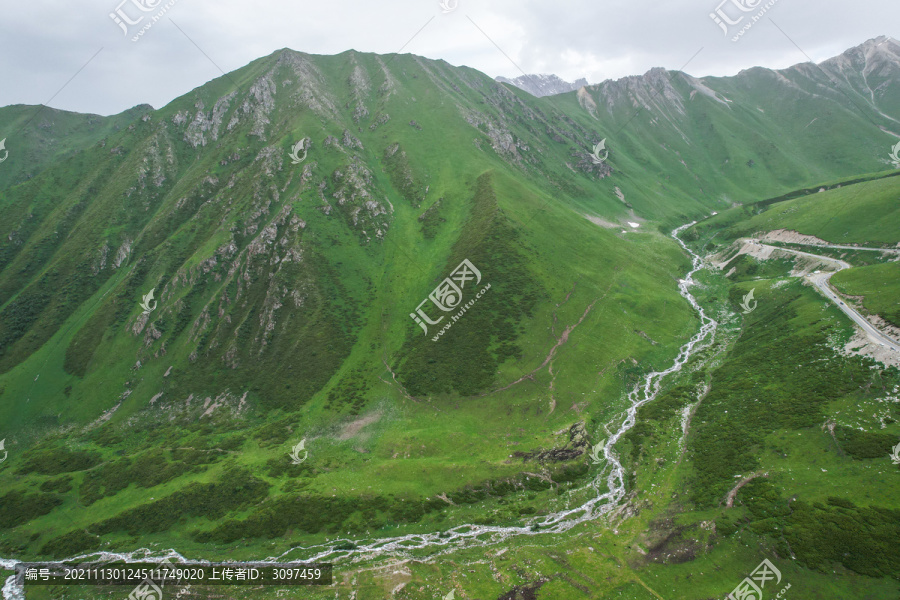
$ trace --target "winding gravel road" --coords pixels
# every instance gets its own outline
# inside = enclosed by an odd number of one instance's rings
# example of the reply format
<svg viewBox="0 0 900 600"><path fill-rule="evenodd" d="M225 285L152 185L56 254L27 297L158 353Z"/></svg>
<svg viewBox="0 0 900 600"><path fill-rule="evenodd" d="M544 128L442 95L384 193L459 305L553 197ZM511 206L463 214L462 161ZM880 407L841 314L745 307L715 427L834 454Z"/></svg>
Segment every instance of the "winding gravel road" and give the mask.
<svg viewBox="0 0 900 600"><path fill-rule="evenodd" d="M843 312L864 331L871 341L896 352L900 353L900 343L881 332L861 314L857 310L840 299L829 283L830 278L838 271L853 267L848 263L838 259L762 243L756 240L747 240L748 243L773 250L777 250L811 258L836 265L837 269L832 272L821 273L817 271L806 275L805 278L813 284ZM814 247L825 248L892 251L896 253L900 251L871 248L861 248L849 246L827 245L818 245Z"/></svg>

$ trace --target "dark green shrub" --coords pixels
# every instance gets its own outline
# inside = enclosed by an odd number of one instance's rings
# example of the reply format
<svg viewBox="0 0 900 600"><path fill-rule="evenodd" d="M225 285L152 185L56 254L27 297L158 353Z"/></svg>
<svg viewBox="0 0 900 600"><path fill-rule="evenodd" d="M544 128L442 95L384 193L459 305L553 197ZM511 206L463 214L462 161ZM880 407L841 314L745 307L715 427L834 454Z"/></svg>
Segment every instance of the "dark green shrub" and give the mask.
<svg viewBox="0 0 900 600"><path fill-rule="evenodd" d="M81 471L94 467L101 462L101 457L98 453L78 450L69 450L65 448L60 448L29 453L24 463L17 472L21 474L34 473L49 475L57 475L63 473Z"/></svg>
<svg viewBox="0 0 900 600"><path fill-rule="evenodd" d="M52 539L43 545L40 550L40 554L51 556L55 558L61 558L73 556L98 549L101 545L101 540L98 536L92 535L83 530L78 529Z"/></svg>
<svg viewBox="0 0 900 600"><path fill-rule="evenodd" d="M19 491L11 491L0 498L0 529L9 529L23 524L37 517L50 512L63 501L56 495L44 493L27 494Z"/></svg>
<svg viewBox="0 0 900 600"><path fill-rule="evenodd" d="M58 478L45 481L40 486L41 491L48 492L52 492L65 493L71 491L72 487L71 483L72 479L71 476L66 475Z"/></svg>
<svg viewBox="0 0 900 600"><path fill-rule="evenodd" d="M165 531L181 520L191 516L219 519L229 512L260 501L267 496L268 484L252 476L251 472L241 469L233 469L226 472L221 481L207 484L194 483L162 499L127 510L114 517L93 526L89 529L101 534L122 531L135 535Z"/></svg>
<svg viewBox="0 0 900 600"><path fill-rule="evenodd" d="M898 441L895 436L879 432L868 432L846 427L837 426L835 430L835 435L842 449L855 459L887 458L893 447Z"/></svg>

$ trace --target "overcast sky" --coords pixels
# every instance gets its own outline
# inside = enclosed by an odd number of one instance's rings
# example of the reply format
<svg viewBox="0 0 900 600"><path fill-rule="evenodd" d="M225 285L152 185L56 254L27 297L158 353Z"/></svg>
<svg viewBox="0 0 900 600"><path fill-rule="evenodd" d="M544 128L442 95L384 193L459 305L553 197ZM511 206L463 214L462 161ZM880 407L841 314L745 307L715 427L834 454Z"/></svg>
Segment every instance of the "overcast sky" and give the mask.
<svg viewBox="0 0 900 600"><path fill-rule="evenodd" d="M731 75L751 66L781 68L808 60L820 61L882 34L900 39L900 0L870 0L854 3L836 0L779 0L735 43L730 38L771 0L655 0L443 0L456 9L443 13L439 0L244 0L123 0L5 0L0 9L0 104L44 104L61 109L110 115L145 102L157 108L214 78L283 47L316 54L335 54L349 49L380 53L406 52L473 67L489 75L513 77L525 73L554 73L570 81L584 76L590 83L643 73L655 66L683 70L695 76ZM741 23L728 27L728 36L710 16L718 7L720 17ZM134 43L132 37L163 10L165 14ZM141 22L120 27L110 15L119 10L117 18Z"/></svg>

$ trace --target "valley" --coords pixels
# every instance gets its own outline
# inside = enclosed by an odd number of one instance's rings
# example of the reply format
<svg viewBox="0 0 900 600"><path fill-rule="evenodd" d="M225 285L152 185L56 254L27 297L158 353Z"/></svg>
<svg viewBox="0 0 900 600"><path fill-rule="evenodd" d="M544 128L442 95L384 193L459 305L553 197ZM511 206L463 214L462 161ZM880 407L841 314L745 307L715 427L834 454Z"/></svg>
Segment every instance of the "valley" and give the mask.
<svg viewBox="0 0 900 600"><path fill-rule="evenodd" d="M630 600L723 597L767 559L794 597L882 599L900 593L900 484L892 454L900 439L900 306L900 179L884 157L899 111L900 45L878 37L823 63L705 78L660 69L540 98L475 70L409 54L314 55L282 49L195 89L159 109L141 105L114 117L91 117L45 108L17 142L32 158L0 164L0 391L0 567L6 600L129 597L122 586L17 586L15 564L32 561L333 562L334 584L291 588L192 585L181 598L489 599L621 598ZM22 125L27 109L0 107L0 128ZM849 89L829 88L831 74L841 74ZM595 157L601 139L607 142L607 159Z"/></svg>

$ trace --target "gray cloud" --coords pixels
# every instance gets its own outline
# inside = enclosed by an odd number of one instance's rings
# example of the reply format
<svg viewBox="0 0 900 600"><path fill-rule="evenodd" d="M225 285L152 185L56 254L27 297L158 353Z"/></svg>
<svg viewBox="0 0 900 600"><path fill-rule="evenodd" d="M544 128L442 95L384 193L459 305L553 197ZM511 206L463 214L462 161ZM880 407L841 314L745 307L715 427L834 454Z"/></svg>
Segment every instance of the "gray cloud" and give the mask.
<svg viewBox="0 0 900 600"><path fill-rule="evenodd" d="M554 73L570 81L584 76L592 83L643 73L655 66L685 70L694 75L729 75L756 65L779 69L808 60L821 61L877 35L899 36L900 4L894 0L873 0L856 6L834 0L780 0L736 43L729 40L709 16L721 0L671 0L653 3L630 0L459 0L456 10L443 15L438 0L384 0L377 2L346 0L279 2L275 0L200 2L193 0L166 0L151 12L141 13L131 2L155 3L160 0L127 0L121 9L134 20L139 14L153 15L168 2L175 4L135 43L109 17L122 0L90 0L78 3L47 0L5 6L0 32L5 43L0 60L0 105L49 103L54 108L111 115L143 102L159 107L217 76L235 69L283 47L316 54L334 54L350 49L376 53L408 52L475 68L493 76L515 77L525 73ZM722 9L732 16L742 15L730 3ZM752 4L760 0L727 0Z"/></svg>

